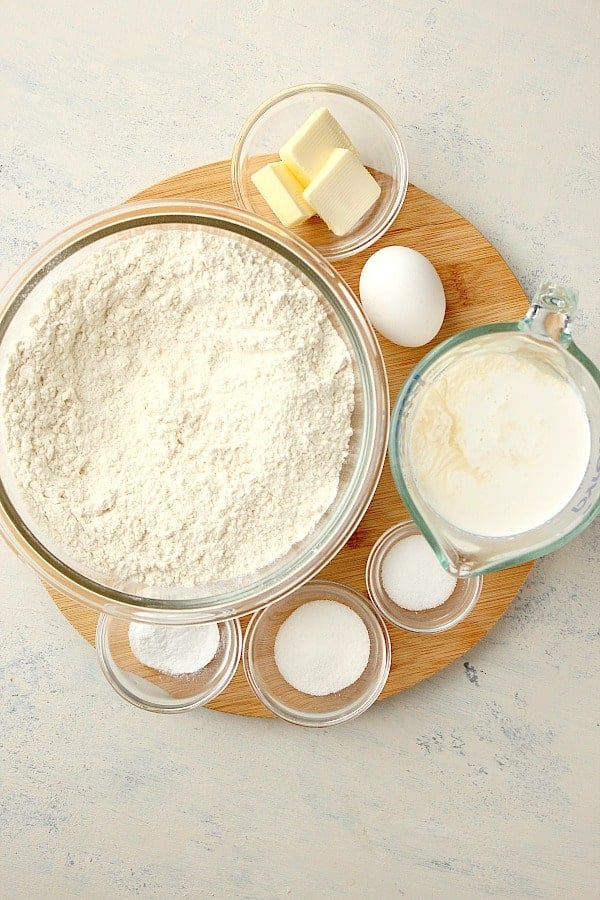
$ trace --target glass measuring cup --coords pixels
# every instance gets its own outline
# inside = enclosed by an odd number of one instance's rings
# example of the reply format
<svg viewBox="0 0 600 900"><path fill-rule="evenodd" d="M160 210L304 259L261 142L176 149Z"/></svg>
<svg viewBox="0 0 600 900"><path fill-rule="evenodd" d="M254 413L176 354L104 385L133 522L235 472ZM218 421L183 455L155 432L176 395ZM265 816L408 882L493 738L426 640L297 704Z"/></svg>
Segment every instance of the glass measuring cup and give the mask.
<svg viewBox="0 0 600 900"><path fill-rule="evenodd" d="M517 322L493 324L467 330L449 339L425 356L409 376L394 406L389 439L389 453L392 473L396 486L407 509L447 570L458 577L465 577L509 567L544 555L564 545L587 527L600 511L600 371L577 347L572 339L570 327L577 303L577 293L549 281L543 281L524 318ZM521 354L543 366L548 366L577 389L583 401L590 428L591 446L587 468L575 493L561 510L538 526L523 532L500 537L491 537L465 531L443 517L428 503L411 462L409 448L415 414L425 390L456 361L469 355L489 351ZM547 478L561 479L561 471L548 471ZM539 466L543 471L544 459L539 459Z"/></svg>

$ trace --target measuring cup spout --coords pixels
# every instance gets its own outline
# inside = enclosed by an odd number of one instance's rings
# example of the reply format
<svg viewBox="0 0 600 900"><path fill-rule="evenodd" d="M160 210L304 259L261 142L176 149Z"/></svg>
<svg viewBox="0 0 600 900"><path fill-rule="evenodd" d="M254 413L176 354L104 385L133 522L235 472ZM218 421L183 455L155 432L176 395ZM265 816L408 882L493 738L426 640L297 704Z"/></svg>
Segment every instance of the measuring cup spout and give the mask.
<svg viewBox="0 0 600 900"><path fill-rule="evenodd" d="M571 328L571 322L576 312L578 300L578 292L557 283L550 279L544 279L539 286L528 310L520 325L520 329L537 337L548 338L564 347L568 347L572 341Z"/></svg>

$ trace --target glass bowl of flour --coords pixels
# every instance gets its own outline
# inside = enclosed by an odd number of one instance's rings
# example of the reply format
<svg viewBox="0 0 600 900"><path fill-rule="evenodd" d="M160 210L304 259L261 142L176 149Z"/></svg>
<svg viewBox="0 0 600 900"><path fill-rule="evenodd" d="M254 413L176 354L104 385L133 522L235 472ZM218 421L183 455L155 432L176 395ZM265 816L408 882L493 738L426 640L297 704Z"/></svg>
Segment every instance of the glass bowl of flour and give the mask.
<svg viewBox="0 0 600 900"><path fill-rule="evenodd" d="M96 215L64 231L37 251L0 291L0 534L48 583L70 597L115 616L131 620L193 624L237 617L283 597L313 577L343 546L365 512L378 482L385 454L389 413L387 379L377 340L349 287L320 255L289 232L246 212L204 203L173 200L130 204Z"/></svg>

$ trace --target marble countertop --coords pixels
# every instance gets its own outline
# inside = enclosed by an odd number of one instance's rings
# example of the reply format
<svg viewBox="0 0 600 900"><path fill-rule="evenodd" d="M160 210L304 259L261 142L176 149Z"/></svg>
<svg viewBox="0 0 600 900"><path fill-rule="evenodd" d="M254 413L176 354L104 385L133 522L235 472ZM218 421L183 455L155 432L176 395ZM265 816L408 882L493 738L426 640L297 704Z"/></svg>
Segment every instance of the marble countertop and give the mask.
<svg viewBox="0 0 600 900"><path fill-rule="evenodd" d="M354 723L320 731L302 730L277 721L242 719L207 710L171 717L152 716L123 703L104 681L92 650L61 616L38 581L6 548L0 547L0 897L310 898L597 897L599 834L598 568L599 520L565 549L539 562L504 618L473 651L428 681L373 708ZM448 0L366 3L359 0L250 0L246 2L130 0L85 4L71 0L3 0L0 33L0 281L53 232L174 172L229 156L238 127L254 107L277 90L304 81L332 81L355 87L379 101L397 124L407 144L412 181L458 209L497 246L529 294L545 272L580 288L581 300L575 329L579 345L598 363L600 356L598 259L600 8L596 1L508 0L501 4Z"/></svg>

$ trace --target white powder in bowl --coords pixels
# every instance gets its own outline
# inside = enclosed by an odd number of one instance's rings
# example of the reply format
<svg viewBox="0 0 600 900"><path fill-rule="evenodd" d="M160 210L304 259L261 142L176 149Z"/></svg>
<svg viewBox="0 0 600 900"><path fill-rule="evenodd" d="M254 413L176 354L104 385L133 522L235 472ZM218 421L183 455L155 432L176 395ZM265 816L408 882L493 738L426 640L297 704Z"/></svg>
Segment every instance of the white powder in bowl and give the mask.
<svg viewBox="0 0 600 900"><path fill-rule="evenodd" d="M1 409L9 459L26 505L47 534L71 558L99 573L154 586L193 586L248 576L276 561L310 533L336 498L341 470L348 453L354 397L354 374L348 349L329 320L317 292L276 259L242 239L180 228L153 230L119 240L91 254L50 289L26 333L10 352L2 388Z"/></svg>
<svg viewBox="0 0 600 900"><path fill-rule="evenodd" d="M383 559L381 573L383 586L390 598L402 608L412 611L420 611L437 607L444 603L454 591L457 580L442 567L433 550L422 535L412 535L401 540L392 546Z"/></svg>
<svg viewBox="0 0 600 900"><path fill-rule="evenodd" d="M129 624L129 641L132 652L139 661L149 667L166 674L175 675L191 674L207 666L216 655L220 641L219 626L215 623L188 626L170 625L156 625L133 622Z"/></svg>
<svg viewBox="0 0 600 900"><path fill-rule="evenodd" d="M370 653L370 640L368 630L358 614L344 604L333 600L315 600L298 607L282 624L277 634L274 647L275 662L280 673L287 683L301 692L315 696L322 696L338 692L356 682L366 668Z"/></svg>

